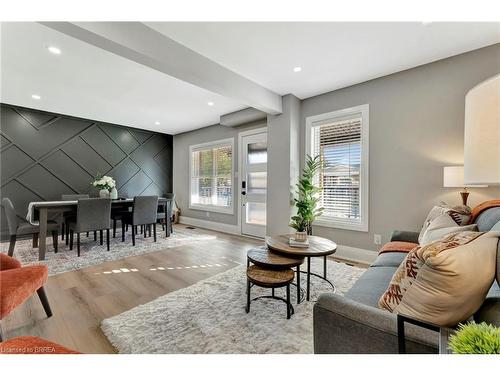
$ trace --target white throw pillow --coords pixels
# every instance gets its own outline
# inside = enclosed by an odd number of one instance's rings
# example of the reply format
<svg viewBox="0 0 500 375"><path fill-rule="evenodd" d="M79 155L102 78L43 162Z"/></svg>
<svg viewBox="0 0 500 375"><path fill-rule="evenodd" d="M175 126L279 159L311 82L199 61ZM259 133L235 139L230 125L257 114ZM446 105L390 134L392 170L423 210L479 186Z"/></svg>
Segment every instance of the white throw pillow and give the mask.
<svg viewBox="0 0 500 375"><path fill-rule="evenodd" d="M471 213L471 209L467 206L457 206L453 207L449 206L444 202L441 202L440 205L433 207L426 218L422 227L418 238L419 244L422 244L423 237L431 222L439 216L445 213L447 213L459 225L464 225L468 223Z"/></svg>
<svg viewBox="0 0 500 375"><path fill-rule="evenodd" d="M459 226L453 219L447 211L432 220L423 235L420 241L420 245L423 246L435 241L444 239L447 236L453 233L469 231L477 231L477 225L475 224L463 226Z"/></svg>

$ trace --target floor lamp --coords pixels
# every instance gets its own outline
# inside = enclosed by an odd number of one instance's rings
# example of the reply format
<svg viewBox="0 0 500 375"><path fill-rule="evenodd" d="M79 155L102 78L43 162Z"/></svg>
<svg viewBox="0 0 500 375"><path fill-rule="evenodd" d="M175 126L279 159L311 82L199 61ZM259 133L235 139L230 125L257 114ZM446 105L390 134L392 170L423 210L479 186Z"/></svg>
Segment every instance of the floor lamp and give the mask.
<svg viewBox="0 0 500 375"><path fill-rule="evenodd" d="M474 184L495 185L500 185L500 74L499 74L477 85L468 92L465 99L465 123L464 146L464 183L468 185Z"/></svg>

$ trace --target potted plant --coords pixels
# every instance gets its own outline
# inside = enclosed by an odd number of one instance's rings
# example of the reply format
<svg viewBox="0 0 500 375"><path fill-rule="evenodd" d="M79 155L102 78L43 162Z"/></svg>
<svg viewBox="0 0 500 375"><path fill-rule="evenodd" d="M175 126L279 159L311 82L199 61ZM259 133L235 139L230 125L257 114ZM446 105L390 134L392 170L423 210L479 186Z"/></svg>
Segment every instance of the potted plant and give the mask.
<svg viewBox="0 0 500 375"><path fill-rule="evenodd" d="M101 176L97 175L91 185L99 189L99 196L102 198L106 198L117 199L117 195L116 184L115 180L109 176Z"/></svg>
<svg viewBox="0 0 500 375"><path fill-rule="evenodd" d="M305 241L308 235L312 235L312 222L323 213L323 208L318 206L320 199L319 195L320 189L314 185L314 177L318 171L324 167L324 164L319 155L313 158L307 154L306 156L305 166L303 170L302 175L296 185L296 196L294 199L294 204L297 209L296 215L292 216L290 226L296 230L295 237L296 241Z"/></svg>
<svg viewBox="0 0 500 375"><path fill-rule="evenodd" d="M449 338L449 346L453 353L458 354L500 354L500 328L483 322L479 324L477 323L460 324L458 330Z"/></svg>

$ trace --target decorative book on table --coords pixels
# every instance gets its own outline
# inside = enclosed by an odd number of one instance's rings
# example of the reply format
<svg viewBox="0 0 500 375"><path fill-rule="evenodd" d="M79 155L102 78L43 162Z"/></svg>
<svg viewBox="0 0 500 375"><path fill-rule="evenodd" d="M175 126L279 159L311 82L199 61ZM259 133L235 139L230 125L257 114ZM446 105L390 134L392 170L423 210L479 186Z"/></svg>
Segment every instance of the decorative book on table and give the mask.
<svg viewBox="0 0 500 375"><path fill-rule="evenodd" d="M289 246L294 247L306 248L309 247L309 242L307 239L304 241L297 241L293 238L289 238Z"/></svg>

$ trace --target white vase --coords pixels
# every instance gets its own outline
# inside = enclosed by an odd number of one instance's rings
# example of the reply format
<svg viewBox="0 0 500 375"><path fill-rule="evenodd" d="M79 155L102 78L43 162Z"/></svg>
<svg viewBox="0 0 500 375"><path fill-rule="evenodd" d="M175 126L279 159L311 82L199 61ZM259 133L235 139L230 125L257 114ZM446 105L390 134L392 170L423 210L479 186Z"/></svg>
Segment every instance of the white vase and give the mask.
<svg viewBox="0 0 500 375"><path fill-rule="evenodd" d="M110 194L108 190L106 189L101 189L99 192L100 199L101 198L109 198L110 196Z"/></svg>
<svg viewBox="0 0 500 375"><path fill-rule="evenodd" d="M117 199L118 199L118 193L116 188L115 187L113 188L112 189L110 193L110 198L114 200Z"/></svg>
<svg viewBox="0 0 500 375"><path fill-rule="evenodd" d="M295 241L301 242L305 242L306 241L308 236L306 231L301 231L303 232L295 232Z"/></svg>

